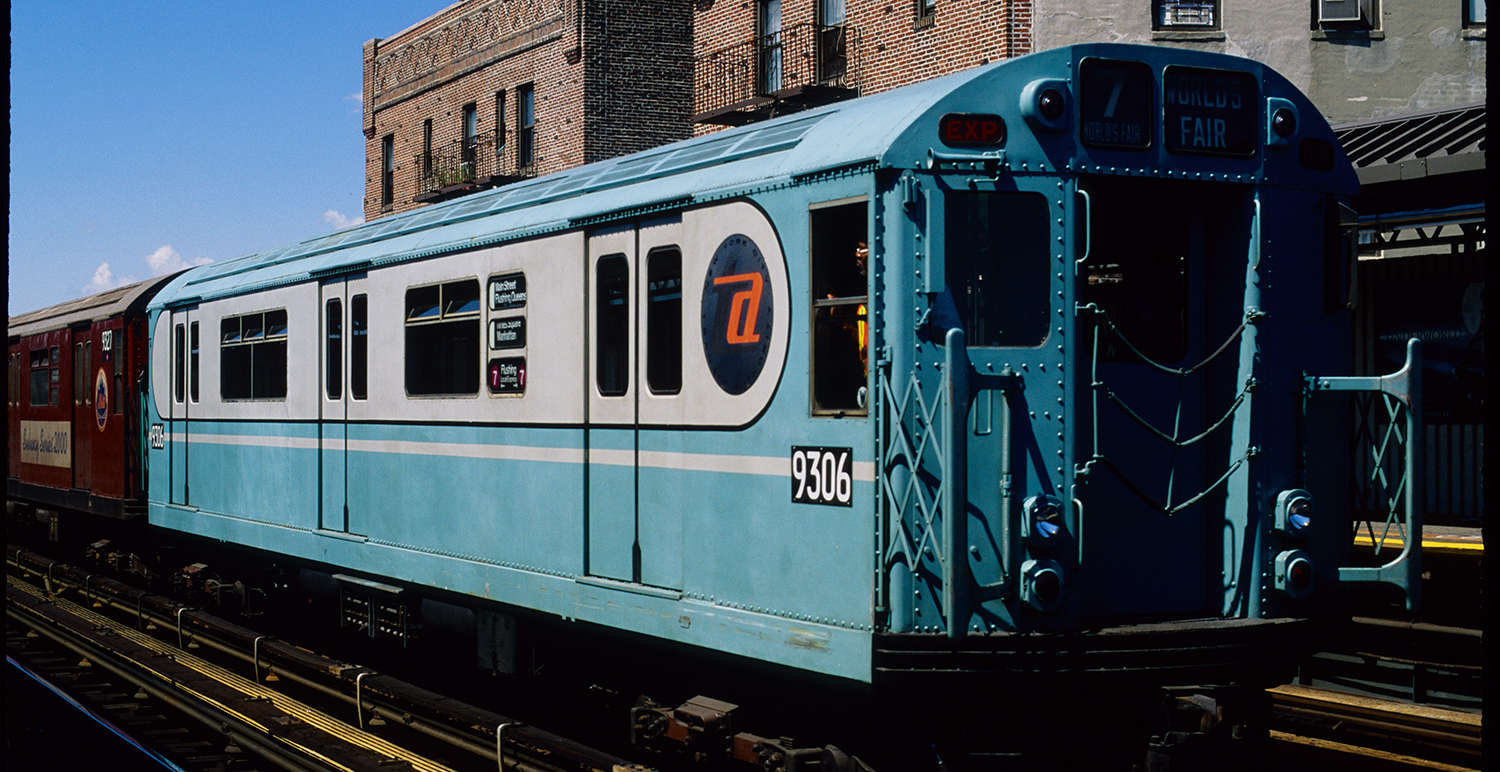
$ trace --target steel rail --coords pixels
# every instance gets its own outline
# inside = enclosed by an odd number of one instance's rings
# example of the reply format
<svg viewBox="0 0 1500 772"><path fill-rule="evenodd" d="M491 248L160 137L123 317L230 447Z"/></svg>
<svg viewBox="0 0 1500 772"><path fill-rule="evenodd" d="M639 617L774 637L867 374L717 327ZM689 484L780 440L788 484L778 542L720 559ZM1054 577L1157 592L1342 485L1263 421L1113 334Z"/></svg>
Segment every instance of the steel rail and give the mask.
<svg viewBox="0 0 1500 772"><path fill-rule="evenodd" d="M189 626L183 643L196 642L260 668L312 690L378 716L497 764L501 762L494 739L499 725L511 725L505 736L504 769L532 772L584 770L643 772L649 769L511 718L459 702L372 670L328 658L189 607L110 579L93 576L78 568L13 545L7 548L7 562L18 570L38 576L47 575L54 587L72 585L98 602L135 617L141 627L147 619L174 630L183 617ZM364 678L362 705L355 705L355 681ZM416 716L410 708L444 714L437 719ZM342 690L297 671L330 677ZM231 641L241 641L245 646L237 647Z"/></svg>

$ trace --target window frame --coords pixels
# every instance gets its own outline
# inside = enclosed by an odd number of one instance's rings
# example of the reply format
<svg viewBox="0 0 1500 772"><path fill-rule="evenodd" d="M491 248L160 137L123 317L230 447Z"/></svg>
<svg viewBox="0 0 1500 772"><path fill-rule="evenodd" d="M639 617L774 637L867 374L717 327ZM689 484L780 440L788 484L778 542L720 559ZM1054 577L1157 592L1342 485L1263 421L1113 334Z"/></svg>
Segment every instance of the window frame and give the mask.
<svg viewBox="0 0 1500 772"><path fill-rule="evenodd" d="M178 322L173 324L172 336L172 364L173 404L184 404L186 391L186 372L185 361L186 327L185 323Z"/></svg>
<svg viewBox="0 0 1500 772"><path fill-rule="evenodd" d="M533 82L516 86L517 101L516 118L517 123L516 164L517 171L529 171L535 166L535 91Z"/></svg>
<svg viewBox="0 0 1500 772"><path fill-rule="evenodd" d="M646 290L644 316L645 328L641 337L645 350L645 374L648 389L652 395L666 396L680 394L682 390L683 357L682 282L682 250L677 244L655 246L646 253L645 264ZM652 282L664 277L657 277L654 269L658 264L658 259L670 255L676 258L675 272L671 275L674 280L677 296L674 304L669 297L665 300L674 308L659 315L652 312L658 308ZM664 321L675 316L676 346L664 347L655 334L658 320ZM657 358L659 348L673 352L675 357L664 359ZM671 378L658 385L655 378L662 369Z"/></svg>
<svg viewBox="0 0 1500 772"><path fill-rule="evenodd" d="M349 369L350 376L349 395L351 399L363 401L368 399L368 298L366 293L359 293L350 297L350 315L349 334L350 338Z"/></svg>
<svg viewBox="0 0 1500 772"><path fill-rule="evenodd" d="M936 17L936 0L913 0L913 6L914 26L917 28L922 28L934 26Z"/></svg>
<svg viewBox="0 0 1500 772"><path fill-rule="evenodd" d="M494 99L494 108L495 114L494 121L496 138L495 143L495 152L497 160L503 158L506 147L506 91L502 89L495 92Z"/></svg>
<svg viewBox="0 0 1500 772"><path fill-rule="evenodd" d="M871 201L866 195L813 203L808 210L808 225L810 237L808 268L808 285L813 295L831 293L826 292L829 276L825 274L828 267L824 260L842 253L829 254L824 245L830 227L819 223L819 219L837 217L835 210L857 207L863 212L857 232L860 236L854 241L866 244L866 261L863 294L838 294L832 297L811 297L808 312L808 398L809 414L814 417L834 418L845 417L867 417L870 413L869 385L870 381L869 363L873 326L869 324L870 309L868 248L871 241L869 221ZM832 323L840 309L856 308L855 324L864 323L866 332L863 351L857 351L864 364L863 382L860 387L866 389L865 406L841 407L820 405L819 393L825 386L819 375L820 352L826 368L831 361L830 352L819 344L821 333L820 323ZM839 234L832 232L831 239L837 243ZM863 317L857 316L860 307L865 309ZM820 318L820 314L829 314L827 319Z"/></svg>
<svg viewBox="0 0 1500 772"><path fill-rule="evenodd" d="M1153 0L1151 7L1151 31L1156 32L1221 32L1223 28L1222 5L1221 0ZM1168 23L1164 21L1165 11L1168 7L1177 7L1180 6L1197 6L1209 8L1213 19L1208 23L1192 23L1188 22Z"/></svg>
<svg viewBox="0 0 1500 772"><path fill-rule="evenodd" d="M220 320L219 360L220 364L220 399L224 402L270 402L285 401L289 390L289 321L287 310L283 307L223 316ZM228 396L225 387L231 374L225 365L228 360L226 350L237 355L239 349L247 350L248 361L245 368L248 379L246 396ZM262 377L275 374L275 369L266 367L262 355L267 348L273 349L279 345L281 353L279 371L280 393L260 393L257 383ZM238 323L238 332L233 340L228 340L225 333L226 323L232 321ZM271 332L270 317L279 314L284 320L280 332ZM256 328L249 328L254 334L247 334L246 321L256 319L260 326Z"/></svg>
<svg viewBox="0 0 1500 772"><path fill-rule="evenodd" d="M394 134L387 134L382 139L381 172L381 199L380 204L383 209L388 210L394 206L394 173L395 169L394 148Z"/></svg>
<svg viewBox="0 0 1500 772"><path fill-rule="evenodd" d="M332 401L341 401L343 397L343 360L344 356L342 344L343 334L342 301L340 297L327 298L324 307L325 326L324 331L325 350L324 363L324 379L325 399Z"/></svg>
<svg viewBox="0 0 1500 772"><path fill-rule="evenodd" d="M595 348L593 381L596 395L606 398L624 398L631 392L630 339L632 325L630 314L632 288L630 259L624 252L611 252L600 257L594 263L594 330ZM606 320L606 309L611 296L606 293L605 276L606 263L612 273L617 265L624 269L620 277L610 276L611 287L618 280L619 295L623 304L617 311L608 305L609 314ZM618 377L619 385L612 383L606 390L605 373ZM607 372L605 356L608 352L615 355ZM606 332L610 340L606 344Z"/></svg>

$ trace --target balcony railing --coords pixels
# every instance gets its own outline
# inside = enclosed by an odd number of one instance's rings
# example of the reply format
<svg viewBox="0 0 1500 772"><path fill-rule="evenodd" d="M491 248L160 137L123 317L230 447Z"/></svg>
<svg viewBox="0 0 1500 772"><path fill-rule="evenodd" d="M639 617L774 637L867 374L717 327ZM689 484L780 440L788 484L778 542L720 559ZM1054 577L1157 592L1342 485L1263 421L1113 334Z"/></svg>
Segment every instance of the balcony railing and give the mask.
<svg viewBox="0 0 1500 772"><path fill-rule="evenodd" d="M860 77L859 38L857 29L847 25L823 26L808 23L789 26L775 33L762 35L701 56L695 61L695 122L737 125L796 110L858 95Z"/></svg>
<svg viewBox="0 0 1500 772"><path fill-rule="evenodd" d="M510 143L496 144L496 132L492 130L468 139L461 139L437 148L430 154L418 153L413 160L413 166L418 170L419 178L418 191L414 201L428 204L479 190L513 182L533 176L532 169L516 169L514 151Z"/></svg>

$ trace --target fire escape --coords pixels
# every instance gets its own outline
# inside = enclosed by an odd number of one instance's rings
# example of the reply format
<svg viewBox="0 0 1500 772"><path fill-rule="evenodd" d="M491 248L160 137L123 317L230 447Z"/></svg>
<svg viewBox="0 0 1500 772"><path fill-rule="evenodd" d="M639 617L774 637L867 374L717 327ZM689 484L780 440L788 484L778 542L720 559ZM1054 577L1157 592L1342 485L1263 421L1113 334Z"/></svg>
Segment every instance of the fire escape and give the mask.
<svg viewBox="0 0 1500 772"><path fill-rule="evenodd" d="M858 96L860 79L859 32L849 25L825 26L807 23L782 28L701 56L695 62L694 123L734 126Z"/></svg>
<svg viewBox="0 0 1500 772"><path fill-rule="evenodd" d="M420 175L417 195L414 200L418 203L435 203L485 189L512 183L534 176L532 168L507 168L506 145L502 140L497 144L495 130L454 141L435 149L430 153L418 153L412 160Z"/></svg>

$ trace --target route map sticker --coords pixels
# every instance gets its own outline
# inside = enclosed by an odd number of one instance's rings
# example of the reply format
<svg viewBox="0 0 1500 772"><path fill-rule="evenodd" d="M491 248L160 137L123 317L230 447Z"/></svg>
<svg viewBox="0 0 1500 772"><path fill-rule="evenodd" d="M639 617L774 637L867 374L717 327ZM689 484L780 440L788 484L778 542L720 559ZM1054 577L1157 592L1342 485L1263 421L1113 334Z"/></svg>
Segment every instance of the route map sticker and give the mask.
<svg viewBox="0 0 1500 772"><path fill-rule="evenodd" d="M753 240L741 233L726 238L716 250L709 264L703 288L701 311L702 339L706 360L715 380L723 390L732 395L743 394L758 378L768 357L774 313L769 275L763 255Z"/></svg>

